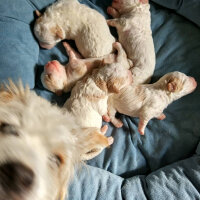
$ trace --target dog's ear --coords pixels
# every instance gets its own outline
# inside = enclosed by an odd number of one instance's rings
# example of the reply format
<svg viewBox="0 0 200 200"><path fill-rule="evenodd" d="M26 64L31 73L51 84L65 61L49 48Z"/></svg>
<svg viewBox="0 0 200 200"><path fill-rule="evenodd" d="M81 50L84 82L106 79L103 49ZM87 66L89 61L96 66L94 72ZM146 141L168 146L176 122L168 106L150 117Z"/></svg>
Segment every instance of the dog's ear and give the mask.
<svg viewBox="0 0 200 200"><path fill-rule="evenodd" d="M111 93L119 93L122 85L122 81L124 80L117 78L112 78L108 80L107 84L108 92Z"/></svg>
<svg viewBox="0 0 200 200"><path fill-rule="evenodd" d="M38 17L42 16L41 12L39 10L35 10L35 13L37 17Z"/></svg>
<svg viewBox="0 0 200 200"><path fill-rule="evenodd" d="M58 25L57 25L53 27L49 30L53 33L52 34L56 35L54 36L57 37L57 38L62 40L63 38L64 40L64 32L60 26Z"/></svg>
<svg viewBox="0 0 200 200"><path fill-rule="evenodd" d="M56 36L60 39L62 39L60 40L64 39L64 35L63 31L60 26L57 25L56 28Z"/></svg>
<svg viewBox="0 0 200 200"><path fill-rule="evenodd" d="M176 77L174 77L170 79L167 83L167 90L170 92L177 92L181 91L183 87L183 82L182 84L181 80Z"/></svg>
<svg viewBox="0 0 200 200"><path fill-rule="evenodd" d="M107 91L107 85L105 81L100 78L99 78L95 80L95 83L101 90L106 91Z"/></svg>

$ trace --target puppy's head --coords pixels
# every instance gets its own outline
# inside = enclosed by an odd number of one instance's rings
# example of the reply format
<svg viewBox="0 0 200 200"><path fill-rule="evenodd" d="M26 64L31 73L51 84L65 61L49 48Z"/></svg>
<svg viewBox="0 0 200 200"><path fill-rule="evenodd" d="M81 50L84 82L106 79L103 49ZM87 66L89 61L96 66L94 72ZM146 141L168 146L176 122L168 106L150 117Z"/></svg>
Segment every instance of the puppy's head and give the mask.
<svg viewBox="0 0 200 200"><path fill-rule="evenodd" d="M158 81L164 83L165 90L166 88L167 93L174 97L174 99L177 99L188 94L193 92L197 86L197 83L193 77L188 76L183 73L175 71L176 72L172 72L165 75Z"/></svg>
<svg viewBox="0 0 200 200"><path fill-rule="evenodd" d="M39 43L42 48L49 49L53 48L58 42L65 38L65 33L61 26L57 24L53 18L52 14L50 14L50 12L47 8L47 11L42 15L39 14L39 12L36 12L39 16L35 23L34 28L34 33L39 42Z"/></svg>
<svg viewBox="0 0 200 200"><path fill-rule="evenodd" d="M64 199L65 194L70 178L73 174L74 165L80 160L80 155L81 153L75 138L71 131L72 129L76 129L75 120L67 113L63 113L60 109L39 97L28 89L24 89L22 86L16 87L12 82L10 86L0 92L0 200L10 199L11 200L51 200Z"/></svg>
<svg viewBox="0 0 200 200"><path fill-rule="evenodd" d="M63 90L64 88L67 84L67 76L66 71L64 66L60 64L60 62L59 62L55 60L48 62L44 67L44 71L41 76L41 80L44 87L49 90L57 94L60 94Z"/></svg>
<svg viewBox="0 0 200 200"><path fill-rule="evenodd" d="M98 78L95 80L97 85L102 89L107 91L109 93L119 93L120 91L120 90L129 85L132 83L132 75L131 71L126 69L119 63L114 63L106 65L99 70L98 74Z"/></svg>
<svg viewBox="0 0 200 200"><path fill-rule="evenodd" d="M142 4L147 4L150 2L147 0L113 0L112 3L112 7L116 9L121 13L123 13L129 11L132 7Z"/></svg>

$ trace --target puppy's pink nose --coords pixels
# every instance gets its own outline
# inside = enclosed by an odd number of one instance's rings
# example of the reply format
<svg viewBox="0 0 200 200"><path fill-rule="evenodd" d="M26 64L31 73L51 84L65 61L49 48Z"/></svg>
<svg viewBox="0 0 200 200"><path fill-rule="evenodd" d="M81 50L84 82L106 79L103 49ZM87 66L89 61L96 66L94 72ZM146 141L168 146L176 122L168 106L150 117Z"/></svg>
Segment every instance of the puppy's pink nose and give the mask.
<svg viewBox="0 0 200 200"><path fill-rule="evenodd" d="M60 63L58 61L54 60L49 62L45 65L45 70L49 73L55 72L55 71L59 72L59 67Z"/></svg>
<svg viewBox="0 0 200 200"><path fill-rule="evenodd" d="M191 82L192 82L193 88L194 90L197 86L197 83L195 79L193 77L189 77Z"/></svg>

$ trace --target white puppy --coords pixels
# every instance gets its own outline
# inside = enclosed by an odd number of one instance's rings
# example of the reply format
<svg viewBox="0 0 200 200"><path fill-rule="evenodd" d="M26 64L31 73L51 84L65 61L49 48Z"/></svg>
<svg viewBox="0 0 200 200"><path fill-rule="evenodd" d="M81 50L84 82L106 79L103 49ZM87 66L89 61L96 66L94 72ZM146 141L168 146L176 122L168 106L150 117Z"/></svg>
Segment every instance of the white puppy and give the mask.
<svg viewBox="0 0 200 200"><path fill-rule="evenodd" d="M97 11L79 3L78 0L59 0L47 8L43 15L42 15L37 12L40 17L36 21L34 28L34 32L36 36L39 41L41 47L49 49L53 47L58 42L64 39L70 39L74 40L80 53L86 58L93 57L100 57L108 54L112 52L112 45L115 40L111 34L108 26L104 17L99 13Z"/></svg>
<svg viewBox="0 0 200 200"><path fill-rule="evenodd" d="M96 68L101 65L101 64L104 59L104 62L110 63L114 62L115 56L114 54L109 54L105 56L97 58L89 58L83 59L80 54L73 49L67 42L63 42L63 44L69 57L69 62L64 66L58 61L57 60L49 61L44 67L44 71L41 76L41 80L45 88L59 95L63 92L69 92L78 80L80 80L84 75L88 73L94 68Z"/></svg>
<svg viewBox="0 0 200 200"><path fill-rule="evenodd" d="M77 120L68 113L55 106L38 96L33 92L28 89L24 89L21 84L18 88L11 82L7 89L3 88L0 92L0 200L64 200L68 185L70 180L73 175L74 167L80 164L82 160L91 156L93 149L102 149L109 145L108 139L96 128L80 128L76 123Z"/></svg>
<svg viewBox="0 0 200 200"><path fill-rule="evenodd" d="M133 75L133 79L135 83L148 83L150 80L155 68L155 53L152 35L151 26L151 17L149 9L150 8L148 0L113 0L111 7L108 7L107 12L111 15L117 19L108 20L108 25L116 27L118 34L119 38L119 42L121 43L127 54L127 57L133 62L133 66L131 70Z"/></svg>
<svg viewBox="0 0 200 200"><path fill-rule="evenodd" d="M142 136L144 135L144 131L148 121L155 117L161 120L165 118L163 111L169 104L178 99L194 91L197 85L197 84L194 78L186 76L186 75L180 72L172 72L165 75L161 78L156 83L152 84L145 84L137 85L133 84L121 90L119 95L112 95L111 98L109 96L108 105L108 112L111 121L116 127L120 127L124 124L120 120L115 118L115 115L117 111L120 113L133 117L139 117L139 121L138 130ZM110 121L107 117L105 121Z"/></svg>
<svg viewBox="0 0 200 200"><path fill-rule="evenodd" d="M102 125L102 116L107 113L107 102L108 96L112 93L117 93L124 87L128 85L132 82L132 77L131 72L125 68L129 68L129 64L127 60L126 55L120 44L121 43L114 43L114 47L118 50L118 55L115 63L108 64L98 69L94 69L91 73L91 75L86 75L82 80L78 81L72 90L71 95L64 106L68 109L68 111L74 115L78 120L82 128L83 127L95 127L100 128Z"/></svg>

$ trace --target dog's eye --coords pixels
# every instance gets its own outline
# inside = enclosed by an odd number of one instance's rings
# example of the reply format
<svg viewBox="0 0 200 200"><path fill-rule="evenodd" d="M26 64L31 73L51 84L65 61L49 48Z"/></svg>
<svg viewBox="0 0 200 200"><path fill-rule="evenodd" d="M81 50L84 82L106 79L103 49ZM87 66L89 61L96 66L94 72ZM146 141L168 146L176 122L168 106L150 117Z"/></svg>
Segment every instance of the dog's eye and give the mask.
<svg viewBox="0 0 200 200"><path fill-rule="evenodd" d="M63 164L64 161L63 160L62 156L58 154L52 154L50 157L50 161L58 167L62 166L60 165Z"/></svg>
<svg viewBox="0 0 200 200"><path fill-rule="evenodd" d="M1 134L8 135L19 136L18 132L15 126L7 123L2 122L1 124L0 122L0 130Z"/></svg>

